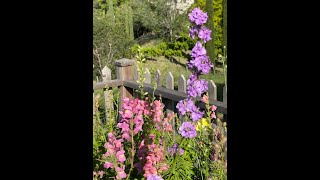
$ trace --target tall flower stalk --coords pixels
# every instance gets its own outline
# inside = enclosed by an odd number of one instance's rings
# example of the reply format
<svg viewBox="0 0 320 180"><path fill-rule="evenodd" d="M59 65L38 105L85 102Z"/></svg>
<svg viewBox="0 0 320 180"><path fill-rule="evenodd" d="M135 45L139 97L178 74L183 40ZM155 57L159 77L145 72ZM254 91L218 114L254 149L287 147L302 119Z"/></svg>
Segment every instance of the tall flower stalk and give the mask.
<svg viewBox="0 0 320 180"><path fill-rule="evenodd" d="M145 73L144 68L144 64L146 60L145 57L141 51L141 47L139 45L138 47L138 51L137 56L136 54L138 68L137 69L139 77L139 80L138 78L137 82L139 85L139 89L135 91L138 92L140 95L140 99L143 99L146 94L147 96L148 92L144 92L144 86L145 76L144 78Z"/></svg>
<svg viewBox="0 0 320 180"><path fill-rule="evenodd" d="M187 64L192 73L189 77L187 81L187 95L188 97L184 100L179 101L176 107L181 115L187 115L194 122L183 122L179 130L179 134L185 138L191 138L196 137L196 128L195 124L203 117L204 113L199 108L194 105L197 96L202 96L208 89L208 82L203 79L199 79L199 76L203 74L208 74L211 70L213 66L207 54L205 47L205 43L211 40L211 30L204 25L207 21L208 17L207 13L200 10L200 8L194 8L188 16L190 21L193 25L189 31L189 36L193 39L198 39L197 43L196 43L191 52L191 58Z"/></svg>

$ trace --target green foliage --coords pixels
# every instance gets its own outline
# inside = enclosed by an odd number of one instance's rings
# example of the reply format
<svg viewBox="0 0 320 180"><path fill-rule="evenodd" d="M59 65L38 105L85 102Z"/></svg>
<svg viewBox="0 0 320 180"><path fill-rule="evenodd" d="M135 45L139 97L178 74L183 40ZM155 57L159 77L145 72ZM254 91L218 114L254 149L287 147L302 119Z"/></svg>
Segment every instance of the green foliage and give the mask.
<svg viewBox="0 0 320 180"><path fill-rule="evenodd" d="M134 44L130 49L132 54L137 54L139 49L140 48L141 48L138 44Z"/></svg>
<svg viewBox="0 0 320 180"><path fill-rule="evenodd" d="M208 11L213 10L213 24L214 28L213 33L215 34L211 37L213 37L214 44L215 56L219 55L217 54L222 54L223 46L223 11L225 6L226 8L226 4L224 7L223 2L225 0L209 0L210 1L212 5L206 6L206 2L207 0L198 0L197 3L193 4L190 8L190 10L194 8L195 7L199 7L200 9ZM209 23L210 25L210 20L206 23ZM209 40L208 44L210 42Z"/></svg>
<svg viewBox="0 0 320 180"><path fill-rule="evenodd" d="M155 1L143 0L133 0L132 2L133 14L135 23L139 26L135 27L138 29L147 29L150 33L150 31L154 34L160 37L163 37L166 41L170 41L170 42L174 41L174 37L180 33L178 32L184 31L188 31L187 23L188 25L187 17L184 13L180 14L175 8L172 9L171 7L175 6L175 1L169 0L159 0Z"/></svg>
<svg viewBox="0 0 320 180"><path fill-rule="evenodd" d="M168 49L177 50L182 50L186 51L189 50L189 46L187 42L183 42L178 41L174 42L170 42L168 43L167 44Z"/></svg>
<svg viewBox="0 0 320 180"><path fill-rule="evenodd" d="M172 49L167 49L164 54L167 58L171 58L175 53L176 52Z"/></svg>
<svg viewBox="0 0 320 180"><path fill-rule="evenodd" d="M141 52L145 54L145 56L150 58L162 56L163 55L169 58L174 57L172 56L183 57L186 55L182 52L189 50L189 46L187 42L183 42L177 41L175 42L162 42L160 43L156 46L149 46L141 48ZM131 51L133 54L137 54L139 45L137 44L136 44L131 47Z"/></svg>
<svg viewBox="0 0 320 180"><path fill-rule="evenodd" d="M227 0L223 0L223 45L227 47Z"/></svg>
<svg viewBox="0 0 320 180"><path fill-rule="evenodd" d="M144 64L146 60L145 58L145 54L142 51L141 47L138 44L137 49L137 56L136 54L138 68L137 70L139 74L139 80L138 78L137 83L139 83L139 89L135 91L140 94L140 99L143 99L148 93L149 92L144 92L144 86L145 76L144 78L145 73L144 68Z"/></svg>
<svg viewBox="0 0 320 180"><path fill-rule="evenodd" d="M162 43L158 44L157 48L161 50L162 51L163 51L167 50L168 46L167 43L163 42L160 42Z"/></svg>
<svg viewBox="0 0 320 180"><path fill-rule="evenodd" d="M184 32L180 32L179 34L179 38L177 40L178 42L182 42L187 44L188 48L188 50L191 50L194 46L196 44L196 40L195 39L191 39L189 36L189 34Z"/></svg>
<svg viewBox="0 0 320 180"><path fill-rule="evenodd" d="M169 160L170 167L169 170L164 173L164 179L169 180L177 180L175 179L182 180L192 180L193 178L194 173L193 170L193 165L192 160L189 153L185 151L186 152L182 155L177 155L173 158Z"/></svg>
<svg viewBox="0 0 320 180"><path fill-rule="evenodd" d="M102 10L94 9L93 20L93 48L95 52L93 58L93 62L95 66L93 77L100 76L102 75L98 72L106 65L111 69L113 78L115 78L115 73L114 60L119 59L124 57L131 58L131 53L129 48L133 45L134 41L128 39L125 31L122 30L125 29L124 19L125 21L124 10L124 6L114 7L115 15L115 22L110 21L113 15L109 13L105 14Z"/></svg>
<svg viewBox="0 0 320 180"><path fill-rule="evenodd" d="M93 5L95 6L92 6L96 9L103 10L101 11L107 12L109 10L111 5L115 6L113 7L117 7L119 6L128 0L111 0L113 2L109 2L111 1L109 0L93 0Z"/></svg>
<svg viewBox="0 0 320 180"><path fill-rule="evenodd" d="M215 48L216 50L215 43L215 38L216 34L214 22L214 16L215 12L213 7L212 9L213 0L206 0L206 5L205 10L208 14L208 18L206 26L210 29L212 30L211 36L212 38L212 40L207 42L205 46L207 51L207 54L212 62L214 66L214 68L216 67L215 64L215 59L216 55ZM212 72L215 73L215 71Z"/></svg>

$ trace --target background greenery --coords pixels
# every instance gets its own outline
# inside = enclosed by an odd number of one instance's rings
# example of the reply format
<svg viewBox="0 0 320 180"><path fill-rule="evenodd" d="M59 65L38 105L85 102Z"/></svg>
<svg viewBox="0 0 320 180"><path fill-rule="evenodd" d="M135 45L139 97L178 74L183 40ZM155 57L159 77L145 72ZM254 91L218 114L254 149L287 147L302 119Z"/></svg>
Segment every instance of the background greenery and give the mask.
<svg viewBox="0 0 320 180"><path fill-rule="evenodd" d="M94 66L93 77L95 81L97 76L101 81L101 70L106 64L112 71L112 78L115 79L115 72L114 61L121 58L127 58L134 59L137 49L137 45L142 46L142 51L147 57L146 65L153 74L158 68L164 76L171 70L176 81L182 73L187 78L190 72L186 67L186 61L190 58L189 53L196 42L188 37L188 30L191 25L188 20L187 14L195 7L199 7L208 13L209 19L206 26L213 30L211 45L208 41L206 48L211 59L215 65L215 71L203 77L214 81L218 87L218 96L221 96L219 92L224 84L221 61L217 58L219 54L223 55L223 46L226 45L227 34L226 23L226 0L197 0L184 12L179 12L176 7L177 5L175 0L159 0L155 1L149 0L93 0L93 10L94 14L93 25L93 62Z"/></svg>

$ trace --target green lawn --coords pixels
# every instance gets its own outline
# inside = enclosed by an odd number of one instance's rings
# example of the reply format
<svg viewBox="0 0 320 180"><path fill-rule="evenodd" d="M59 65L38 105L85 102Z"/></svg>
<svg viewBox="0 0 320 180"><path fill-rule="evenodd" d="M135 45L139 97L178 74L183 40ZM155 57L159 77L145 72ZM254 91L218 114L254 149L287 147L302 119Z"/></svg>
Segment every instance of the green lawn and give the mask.
<svg viewBox="0 0 320 180"><path fill-rule="evenodd" d="M186 81L191 73L186 67L187 59L179 57L177 57L172 61L162 56L159 57L154 58L151 60L147 60L145 66L145 67L149 69L152 79L151 77L151 82L154 83L154 76L157 69L159 69L161 73L161 82L162 86L165 86L166 78L165 78L168 73L171 72L174 78L174 85L176 90L177 90L178 84L178 80L180 76L180 74L183 74L186 79ZM223 93L223 87L225 83L224 76L222 73L218 73L214 74L210 73L206 75L201 75L203 76L199 77L207 80L213 80L217 87L218 92L217 97L221 101L223 96L222 91Z"/></svg>

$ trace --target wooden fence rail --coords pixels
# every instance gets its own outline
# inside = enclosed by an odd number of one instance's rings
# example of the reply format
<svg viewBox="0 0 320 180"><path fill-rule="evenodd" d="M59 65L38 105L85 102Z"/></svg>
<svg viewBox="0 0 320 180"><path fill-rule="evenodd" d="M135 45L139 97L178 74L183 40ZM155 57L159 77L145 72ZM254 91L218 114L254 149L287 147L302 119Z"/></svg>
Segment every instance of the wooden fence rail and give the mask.
<svg viewBox="0 0 320 180"><path fill-rule="evenodd" d="M96 90L103 89L104 93L105 107L106 110L111 108L113 111L113 105L111 100L113 95L112 92L112 88L118 87L120 92L120 96L119 109L123 108L122 107L122 99L126 97L130 98L136 96L135 91L137 89L139 89L139 85L136 81L139 77L136 66L134 66L134 60L124 59L120 59L114 62L116 66L117 80L111 80L111 73L110 68L104 67L102 71L103 75L103 81L95 83L93 87L93 102L94 100L94 91ZM178 80L178 89L174 91L174 77L170 71L165 77L158 68L153 78L150 73L150 72L146 67L144 76L145 78L144 91L152 94L153 92L157 96L161 96L165 105L166 112L177 112L175 107L178 101L182 100L187 98L186 91L186 78L181 74ZM210 79L208 86L209 104L217 106L216 112L224 113L224 120L226 120L227 110L227 93L226 86L223 87L223 102L217 100L217 87L215 83ZM205 104L201 101L199 96L196 104L201 108L205 108ZM157 84L157 88L154 92L154 88L151 82L152 78ZM166 84L162 87L161 80L164 77ZM93 114L95 114L95 107L93 107Z"/></svg>

